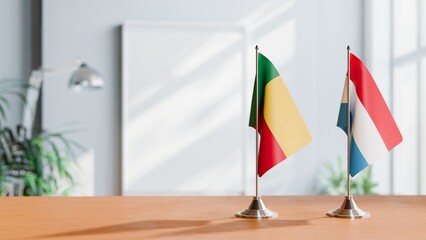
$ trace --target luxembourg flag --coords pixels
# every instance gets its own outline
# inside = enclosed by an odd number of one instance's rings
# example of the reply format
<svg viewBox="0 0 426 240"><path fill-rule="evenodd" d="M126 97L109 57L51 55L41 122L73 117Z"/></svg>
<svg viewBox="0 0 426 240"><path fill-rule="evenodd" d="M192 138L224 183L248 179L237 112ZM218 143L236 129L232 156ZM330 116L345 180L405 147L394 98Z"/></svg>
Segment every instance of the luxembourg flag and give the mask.
<svg viewBox="0 0 426 240"><path fill-rule="evenodd" d="M391 113L382 96L374 80L366 67L352 52L349 61L350 63L349 80L347 75L338 118L337 126L346 132L347 124L347 110L348 104L347 87L349 87L351 123L351 134L352 132L350 159L350 173L352 177L374 162L382 157L402 141L402 136L393 118Z"/></svg>

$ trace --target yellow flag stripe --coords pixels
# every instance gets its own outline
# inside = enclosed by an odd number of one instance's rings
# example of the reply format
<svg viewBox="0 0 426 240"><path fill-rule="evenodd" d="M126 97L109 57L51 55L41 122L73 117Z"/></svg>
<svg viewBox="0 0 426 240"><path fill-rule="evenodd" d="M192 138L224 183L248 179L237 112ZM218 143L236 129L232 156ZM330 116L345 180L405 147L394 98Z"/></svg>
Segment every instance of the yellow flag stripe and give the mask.
<svg viewBox="0 0 426 240"><path fill-rule="evenodd" d="M263 109L264 118L272 133L286 156L288 157L312 140L312 138L288 90L280 76L278 76L272 80L266 85L265 90Z"/></svg>

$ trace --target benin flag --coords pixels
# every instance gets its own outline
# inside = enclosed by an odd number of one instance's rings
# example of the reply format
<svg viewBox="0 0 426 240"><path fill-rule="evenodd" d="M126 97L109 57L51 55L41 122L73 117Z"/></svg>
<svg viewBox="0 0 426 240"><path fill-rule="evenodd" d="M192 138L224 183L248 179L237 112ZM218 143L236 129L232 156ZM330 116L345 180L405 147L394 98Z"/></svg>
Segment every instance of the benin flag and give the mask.
<svg viewBox="0 0 426 240"><path fill-rule="evenodd" d="M258 103L259 110L258 119L258 131L260 135L260 144L258 166L258 174L261 176L274 166L293 154L312 140L311 136L291 96L288 90L278 72L272 63L262 54L258 53L258 82L259 80ZM249 126L256 128L256 83L255 86L251 106L251 110L249 122Z"/></svg>

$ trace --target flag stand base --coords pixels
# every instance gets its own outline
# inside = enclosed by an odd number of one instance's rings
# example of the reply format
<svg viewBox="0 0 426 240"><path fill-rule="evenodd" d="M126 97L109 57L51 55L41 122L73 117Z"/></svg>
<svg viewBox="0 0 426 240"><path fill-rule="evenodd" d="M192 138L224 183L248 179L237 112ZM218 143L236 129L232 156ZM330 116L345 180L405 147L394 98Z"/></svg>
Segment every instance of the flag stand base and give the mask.
<svg viewBox="0 0 426 240"><path fill-rule="evenodd" d="M345 198L341 206L333 211L330 211L326 214L331 217L346 218L354 219L359 218L366 218L371 217L369 213L364 211L357 206L354 200L352 195L348 196L345 196Z"/></svg>
<svg viewBox="0 0 426 240"><path fill-rule="evenodd" d="M272 211L267 208L261 199L260 195L259 197L253 197L253 199L249 207L246 209L237 213L235 217L244 218L253 218L257 219L268 218L275 218L279 215L277 213Z"/></svg>

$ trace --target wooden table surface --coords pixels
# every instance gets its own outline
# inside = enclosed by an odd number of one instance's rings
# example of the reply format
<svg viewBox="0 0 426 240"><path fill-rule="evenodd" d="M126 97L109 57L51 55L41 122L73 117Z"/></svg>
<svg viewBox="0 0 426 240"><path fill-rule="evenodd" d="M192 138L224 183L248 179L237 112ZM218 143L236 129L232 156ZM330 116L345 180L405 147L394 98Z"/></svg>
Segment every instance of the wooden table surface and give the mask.
<svg viewBox="0 0 426 240"><path fill-rule="evenodd" d="M289 239L405 239L426 239L426 196L356 196L355 199L360 207L370 212L372 216L368 219L352 220L326 217L325 212L338 207L344 198L340 196L290 196L286 197L263 197L265 204L271 209L279 213L279 218L260 221L234 218L235 212L247 207L252 197L67 197L30 197L0 198L0 239L154 239L158 238L171 239Z"/></svg>

